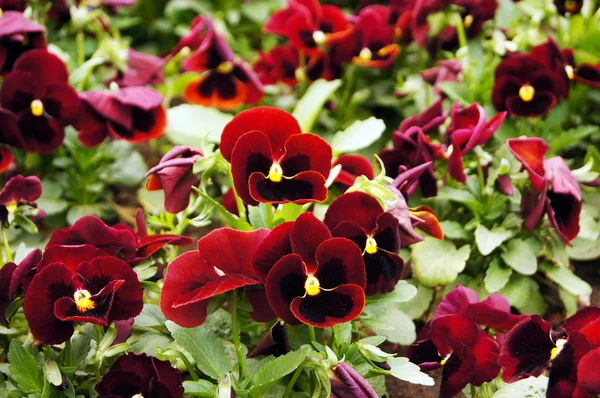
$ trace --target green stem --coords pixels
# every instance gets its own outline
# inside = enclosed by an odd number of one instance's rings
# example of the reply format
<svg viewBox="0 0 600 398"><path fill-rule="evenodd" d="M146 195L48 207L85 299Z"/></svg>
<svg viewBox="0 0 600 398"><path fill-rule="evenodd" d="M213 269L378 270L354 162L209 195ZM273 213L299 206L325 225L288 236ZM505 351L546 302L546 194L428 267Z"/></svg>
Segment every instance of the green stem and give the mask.
<svg viewBox="0 0 600 398"><path fill-rule="evenodd" d="M310 341L316 341L316 334L314 326L308 325L308 330Z"/></svg>
<svg viewBox="0 0 600 398"><path fill-rule="evenodd" d="M480 187L480 191L482 195L483 196L485 192L485 179L483 169L483 167L481 163L481 159L478 155L477 158L477 170Z"/></svg>
<svg viewBox="0 0 600 398"><path fill-rule="evenodd" d="M231 309L232 323L232 327L233 341L235 348L236 355L240 366L241 375L240 379L244 379L248 377L246 365L245 357L241 349L240 337L240 333L238 323L237 314L238 298L237 291L234 291L232 295L232 305Z"/></svg>
<svg viewBox="0 0 600 398"><path fill-rule="evenodd" d="M233 182L233 177L230 171L229 174L231 184L231 188L233 192L237 207L238 208L239 218L245 221L247 221L246 213L246 209L244 204L242 200L239 196Z"/></svg>
<svg viewBox="0 0 600 398"><path fill-rule="evenodd" d="M475 386L471 384L470 386L471 398L473 398L477 397L477 394Z"/></svg>
<svg viewBox="0 0 600 398"><path fill-rule="evenodd" d="M273 207L271 203L267 203L269 204L266 204L266 218L267 228L272 229L273 227L273 217L274 219L273 211Z"/></svg>
<svg viewBox="0 0 600 398"><path fill-rule="evenodd" d="M282 398L288 398L292 391L295 384L301 373L303 369L303 367L301 364L294 373L290 381L287 386Z"/></svg>
<svg viewBox="0 0 600 398"><path fill-rule="evenodd" d="M76 36L77 48L77 54L78 66L81 66L85 61L85 36L83 30L80 28L77 32Z"/></svg>
<svg viewBox="0 0 600 398"><path fill-rule="evenodd" d="M195 369L184 354L178 350L174 350L177 354L177 355L182 361L186 367L191 376L194 381L198 381L199 377Z"/></svg>
<svg viewBox="0 0 600 398"><path fill-rule="evenodd" d="M13 261L12 253L9 245L8 238L6 232L7 228L3 226L1 227L2 231L1 236L2 234L2 240L5 253L6 261L8 263Z"/></svg>
<svg viewBox="0 0 600 398"><path fill-rule="evenodd" d="M467 47L467 41L465 29L464 26L464 22L458 13L455 19L455 26L457 33L459 45L460 48Z"/></svg>

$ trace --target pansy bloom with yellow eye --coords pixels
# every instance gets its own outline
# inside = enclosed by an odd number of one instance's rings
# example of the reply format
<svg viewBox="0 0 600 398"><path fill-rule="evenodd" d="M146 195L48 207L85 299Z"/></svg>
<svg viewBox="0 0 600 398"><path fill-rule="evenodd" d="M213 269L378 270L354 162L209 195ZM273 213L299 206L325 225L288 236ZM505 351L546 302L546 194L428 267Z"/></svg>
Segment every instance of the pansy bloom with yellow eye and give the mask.
<svg viewBox="0 0 600 398"><path fill-rule="evenodd" d="M8 214L15 211L21 205L36 207L34 202L41 196L42 190L42 182L38 177L32 176L24 177L21 175L16 175L9 180L0 192L0 221L5 224L8 220Z"/></svg>
<svg viewBox="0 0 600 398"><path fill-rule="evenodd" d="M357 244L362 251L366 269L366 287L364 292L368 295L383 294L393 291L404 270L404 262L398 254L400 247L400 241L398 221L394 215L385 212L380 203L374 197L362 192L352 192L339 196L328 208L324 221L334 236L348 238Z"/></svg>
<svg viewBox="0 0 600 398"><path fill-rule="evenodd" d="M332 150L330 145L317 135L302 132L296 118L284 111L269 107L257 107L240 113L225 126L221 139L220 149L224 158L231 163L232 174L236 192L246 204L255 206L259 203L282 203L293 202L299 204L326 200L327 194L325 183L331 168Z"/></svg>
<svg viewBox="0 0 600 398"><path fill-rule="evenodd" d="M143 292L136 274L127 263L114 257L105 256L89 258L88 251L84 251L79 261L70 258L68 264L56 262L38 268L38 272L31 282L24 299L24 312L33 336L45 344L59 344L69 339L74 332L74 322L87 322L107 326L113 321L129 319L138 315L143 307Z"/></svg>
<svg viewBox="0 0 600 398"><path fill-rule="evenodd" d="M19 58L15 64L13 71L6 76L3 83L0 99L4 110L0 110L0 141L27 151L47 154L53 152L62 144L64 137L64 127L78 120L81 107L80 100L76 92L68 83L68 72L64 63L56 56L45 50L37 49L28 52Z"/></svg>
<svg viewBox="0 0 600 398"><path fill-rule="evenodd" d="M348 322L360 315L365 303L364 288L366 283L365 268L360 248L351 240L344 238L332 238L327 226L310 213L303 213L296 221L282 224L271 231L258 248L252 262L255 273L265 285L266 293L270 305L277 316L286 322L295 325L303 323L318 327L330 327L336 324Z"/></svg>

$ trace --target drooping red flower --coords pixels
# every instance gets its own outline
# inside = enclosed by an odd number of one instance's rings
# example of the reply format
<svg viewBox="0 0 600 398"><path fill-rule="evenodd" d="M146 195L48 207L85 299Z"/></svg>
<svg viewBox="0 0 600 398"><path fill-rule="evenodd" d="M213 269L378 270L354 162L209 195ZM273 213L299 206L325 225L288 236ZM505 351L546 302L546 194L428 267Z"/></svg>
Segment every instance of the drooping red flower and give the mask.
<svg viewBox="0 0 600 398"><path fill-rule="evenodd" d="M582 205L581 190L578 183L574 178L564 160L560 157L543 160L549 146L542 138L528 138L508 139L507 146L528 173L530 178L532 191L523 195L522 206L523 211L526 216L525 225L529 230L534 230L545 213L547 213L550 220L561 238L568 243L579 234L579 217Z"/></svg>
<svg viewBox="0 0 600 398"><path fill-rule="evenodd" d="M3 223L7 222L8 213L13 211L20 206L27 206L36 207L35 202L42 194L42 184L40 179L34 176L24 177L21 175L16 175L7 182L0 192L0 219Z"/></svg>
<svg viewBox="0 0 600 398"><path fill-rule="evenodd" d="M207 308L210 298L246 286L260 284L251 267L251 259L263 239L270 232L264 228L250 232L245 232L227 228L220 228L209 233L198 241L198 250L185 253L179 256L169 265L162 292L160 305L163 312L168 319L184 327L193 327L202 324L207 316Z"/></svg>
<svg viewBox="0 0 600 398"><path fill-rule="evenodd" d="M12 0L0 2L0 9L4 11L0 16L0 76L11 71L16 60L23 54L33 49L42 49L46 48L45 32L44 27L24 16L20 11L24 2L20 2Z"/></svg>
<svg viewBox="0 0 600 398"><path fill-rule="evenodd" d="M74 322L87 322L106 326L115 320L121 320L137 316L143 307L143 292L136 274L127 263L114 257L104 256L94 258L76 265L72 264L67 265L61 262L55 262L42 268L33 279L25 295L24 310L30 329L35 338L46 344L59 344L69 339L74 329Z"/></svg>
<svg viewBox="0 0 600 398"><path fill-rule="evenodd" d="M240 113L225 126L221 139L220 150L225 159L231 163L233 180L237 193L246 204L256 206L259 202L268 203L283 203L292 202L300 204L325 200L327 193L325 182L331 169L332 150L329 144L317 135L302 132L298 123L293 116L284 111L269 107L257 107Z"/></svg>
<svg viewBox="0 0 600 398"><path fill-rule="evenodd" d="M597 373L600 366L600 348L595 348L582 357L579 362L577 372L577 385L573 393L573 398L594 398L600 395L600 380Z"/></svg>
<svg viewBox="0 0 600 398"><path fill-rule="evenodd" d="M462 65L459 60L453 59L449 60L442 60L437 62L435 67L424 70L419 73L423 80L432 85L436 94L441 95L443 94L438 85L443 82L460 82L461 80L459 76L463 70Z"/></svg>
<svg viewBox="0 0 600 398"><path fill-rule="evenodd" d="M497 114L487 122L485 111L481 105L475 103L465 108L461 109L459 103L454 103L451 115L452 122L446 132L445 139L448 146L452 148L448 161L448 172L453 178L462 183L466 183L466 176L463 169L463 163L462 158L475 147L479 145L483 145L489 141L495 132L501 125L506 117L507 113L503 112Z"/></svg>
<svg viewBox="0 0 600 398"><path fill-rule="evenodd" d="M371 162L364 156L355 154L345 154L338 157L334 162L332 166L342 165L342 169L334 181L334 182L340 184L344 192L345 191L354 184L356 177L363 176L371 180L375 177L373 166Z"/></svg>
<svg viewBox="0 0 600 398"><path fill-rule="evenodd" d="M81 107L80 99L74 89L68 85L68 71L62 60L44 49L35 49L27 52L16 61L12 72L6 75L2 87L0 98L4 110L0 110L0 141L25 150L29 152L52 153L62 144L64 137L64 127L78 120Z"/></svg>
<svg viewBox="0 0 600 398"><path fill-rule="evenodd" d="M0 269L0 325L8 328L9 321L6 317L5 313L7 308L12 302L12 296L10 293L10 285L15 269L16 271L17 266L15 263L11 262L3 265Z"/></svg>
<svg viewBox="0 0 600 398"><path fill-rule="evenodd" d="M583 6L584 0L554 0L554 3L558 11L562 15L568 14L572 15L580 12Z"/></svg>
<svg viewBox="0 0 600 398"><path fill-rule="evenodd" d="M407 352L407 357L414 363L419 365L424 372L442 367L442 377L440 389L440 397L451 397L458 394L465 387L469 384L479 386L494 379L498 375L500 368L496 362L500 351L499 344L470 319L462 315L446 315L435 318L426 324L419 334L417 342L410 346Z"/></svg>
<svg viewBox="0 0 600 398"><path fill-rule="evenodd" d="M330 327L336 324L347 322L357 317L364 307L365 267L359 247L347 238L332 238L327 226L310 213L302 213L296 221L282 224L271 231L265 238L259 247L252 261L252 267L257 277L264 283L269 304L277 316L286 322L295 325L301 322L318 327Z"/></svg>
<svg viewBox="0 0 600 398"><path fill-rule="evenodd" d="M14 298L19 291L26 292L31 281L37 272L37 266L40 262L42 258L42 251L39 249L34 249L20 262L13 274L11 279L9 297Z"/></svg>
<svg viewBox="0 0 600 398"><path fill-rule="evenodd" d="M254 70L257 74L262 84L267 85L271 85L281 82L293 88L297 82L296 71L299 66L299 53L296 47L289 45L276 45L268 53L259 52L259 60L253 66Z"/></svg>
<svg viewBox="0 0 600 398"><path fill-rule="evenodd" d="M255 348L248 356L250 358L257 356L267 356L271 355L275 357L287 354L291 350L289 344L287 330L283 321L273 323L273 325Z"/></svg>
<svg viewBox="0 0 600 398"><path fill-rule="evenodd" d="M564 94L565 86L562 76L554 70L549 68L541 61L531 54L516 54L504 59L497 67L495 73L495 81L491 100L498 111L507 111L511 116L528 117L535 117L547 114Z"/></svg>
<svg viewBox="0 0 600 398"><path fill-rule="evenodd" d="M127 69L124 73L120 73L114 81L121 87L132 87L150 85L157 85L163 83L164 79L163 73L163 69L165 65L165 60L161 58L148 54L129 49L127 60Z"/></svg>
<svg viewBox="0 0 600 398"><path fill-rule="evenodd" d="M256 104L261 100L264 94L262 85L251 67L241 59L237 59L223 37L217 34L214 28L210 27L205 35L199 48L188 58L182 64L184 70L200 73L198 77L190 82L185 88L183 96L189 102L196 104L227 110L234 109L243 104Z"/></svg>
<svg viewBox="0 0 600 398"><path fill-rule="evenodd" d="M400 243L398 221L392 214L385 212L380 203L374 197L362 192L350 192L342 195L332 202L325 215L324 221L334 237L343 237L352 240L361 249L366 269L366 284L365 291L366 295L384 294L393 291L404 270L404 262L398 254Z"/></svg>
<svg viewBox="0 0 600 398"><path fill-rule="evenodd" d="M118 358L95 388L99 394L99 398L128 398L132 397L177 398L183 397L184 389L179 371L172 367L170 363L144 354L129 353Z"/></svg>
<svg viewBox="0 0 600 398"><path fill-rule="evenodd" d="M437 130L445 121L448 115L443 109L443 98L441 96L434 102L430 106L420 113L404 119L400 124L397 130L404 133L411 127L421 127L424 133L428 134Z"/></svg>
<svg viewBox="0 0 600 398"><path fill-rule="evenodd" d="M153 89L145 87L126 87L113 91L89 91L80 94L83 104L83 114L75 126L79 133L79 139L85 146L92 147L98 145L109 136L134 143L146 142L161 137L166 126L166 111L162 104L163 96Z"/></svg>
<svg viewBox="0 0 600 398"><path fill-rule="evenodd" d="M165 196L165 209L171 213L176 214L186 209L189 203L190 195L192 191L192 187L199 183L199 178L192 173L193 164L202 158L202 154L199 150L185 146L177 146L173 148L162 157L158 165L150 169L146 174L149 178L146 184L147 191L164 190Z"/></svg>

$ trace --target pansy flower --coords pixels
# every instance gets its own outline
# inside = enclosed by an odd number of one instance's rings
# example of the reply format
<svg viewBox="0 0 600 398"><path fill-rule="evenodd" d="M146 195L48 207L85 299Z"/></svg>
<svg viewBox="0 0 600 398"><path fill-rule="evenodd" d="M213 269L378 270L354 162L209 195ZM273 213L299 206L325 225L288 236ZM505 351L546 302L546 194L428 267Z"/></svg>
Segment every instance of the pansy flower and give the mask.
<svg viewBox="0 0 600 398"><path fill-rule="evenodd" d="M79 94L83 102L83 113L79 121L75 126L79 133L79 139L85 146L92 147L101 143L109 135L114 138L136 143L144 142L159 138L163 135L166 125L166 112L163 106L163 97L155 89L144 87L126 87L111 91L90 91Z"/></svg>
<svg viewBox="0 0 600 398"><path fill-rule="evenodd" d="M463 69L459 60L453 59L449 60L443 60L436 62L436 66L419 72L421 78L432 86L436 94L443 95L443 93L439 87L442 82L461 82L460 75Z"/></svg>
<svg viewBox="0 0 600 398"><path fill-rule="evenodd" d="M596 398L600 393L600 381L598 377L598 370L600 367L600 347L590 351L581 358L578 365L577 374L577 385L573 393L573 398Z"/></svg>
<svg viewBox="0 0 600 398"><path fill-rule="evenodd" d="M296 47L289 45L276 45L268 53L259 52L259 60L252 66L262 84L267 85L271 85L281 82L293 88L297 82L296 71L299 66L299 53Z"/></svg>
<svg viewBox="0 0 600 398"><path fill-rule="evenodd" d="M442 367L442 374L440 390L440 397L451 397L458 394L465 387L469 384L479 386L494 379L498 374L500 370L497 360L500 350L499 344L470 319L462 315L446 315L435 318L426 324L419 334L417 342L410 346L407 352L407 357L414 363L420 366L423 371L433 370Z"/></svg>
<svg viewBox="0 0 600 398"><path fill-rule="evenodd" d="M580 12L583 6L584 0L554 0L554 3L558 11L562 15L568 14L572 15Z"/></svg>
<svg viewBox="0 0 600 398"><path fill-rule="evenodd" d="M27 52L16 61L12 72L5 76L0 97L4 109L0 114L0 141L16 147L22 148L29 152L52 153L62 144L64 137L64 127L78 120L81 107L80 100L76 92L68 83L68 71L62 60L44 49L36 49Z"/></svg>
<svg viewBox="0 0 600 398"><path fill-rule="evenodd" d="M293 202L299 204L325 200L327 193L325 183L331 169L332 150L329 144L317 135L302 132L296 119L285 111L269 107L258 107L241 112L225 126L221 140L220 149L224 158L231 163L231 170L236 191L240 197L246 204L254 206L260 203L282 203Z"/></svg>
<svg viewBox="0 0 600 398"><path fill-rule="evenodd" d="M531 183L532 191L523 195L522 208L526 217L525 226L530 230L534 230L545 213L547 213L550 220L561 238L568 243L579 234L579 217L582 205L581 190L578 183L573 176L569 168L561 157L555 157L543 160L549 146L543 139L532 137L534 138L525 138L509 139L506 144L512 153L528 172Z"/></svg>
<svg viewBox="0 0 600 398"><path fill-rule="evenodd" d="M332 238L327 226L310 213L302 213L296 221L282 224L271 231L265 238L258 249L252 261L254 271L258 278L264 283L269 304L277 316L289 324L298 325L300 322L318 327L330 327L336 324L350 321L360 314L365 304L364 289L366 281L364 264L360 248L351 240L344 238Z"/></svg>
<svg viewBox="0 0 600 398"><path fill-rule="evenodd" d="M187 47L189 50L193 51L199 48L202 44L209 29L212 29L212 23L210 19L204 16L199 15L194 18L190 24L189 30L178 42L171 52L171 56L175 55L183 49Z"/></svg>
<svg viewBox="0 0 600 398"><path fill-rule="evenodd" d="M366 158L364 156L355 154L343 154L334 161L333 166L341 165L341 169L334 182L340 185L344 191L354 184L357 176L364 176L371 181L375 176L372 163Z"/></svg>
<svg viewBox="0 0 600 398"><path fill-rule="evenodd" d="M6 310L12 302L12 296L10 293L10 285L13 275L13 274L17 267L15 263L11 262L3 265L0 269L0 325L8 328L8 320L5 315Z"/></svg>
<svg viewBox="0 0 600 398"><path fill-rule="evenodd" d="M235 58L234 54L223 38L211 27L204 38L200 47L188 58L182 64L184 71L199 72L199 76L186 85L183 95L185 100L191 103L227 110L234 109L243 104L256 104L261 100L264 94L262 85L254 72L249 65L242 60Z"/></svg>
<svg viewBox="0 0 600 398"><path fill-rule="evenodd" d="M535 117L547 114L564 94L564 79L554 70L549 68L541 61L531 54L516 54L504 59L497 67L495 73L495 81L492 93L492 102L498 111L507 111L511 116L528 117Z"/></svg>
<svg viewBox="0 0 600 398"><path fill-rule="evenodd" d="M170 398L183 398L184 390L182 384L181 375L178 370L172 367L170 363L145 354L129 353L118 358L95 388L101 398L139 398L143 397Z"/></svg>
<svg viewBox="0 0 600 398"><path fill-rule="evenodd" d="M130 87L150 85L157 85L164 82L163 69L166 61L161 58L148 54L129 49L127 57L127 68L125 72L121 72L114 81L121 87Z"/></svg>
<svg viewBox="0 0 600 398"><path fill-rule="evenodd" d="M165 196L165 209L171 213L176 214L186 209L189 203L190 195L192 191L192 187L199 183L199 179L192 171L194 163L201 159L202 154L199 150L185 146L177 146L173 148L162 157L158 165L149 170L145 176L149 176L146 185L147 191L164 190Z"/></svg>
<svg viewBox="0 0 600 398"><path fill-rule="evenodd" d="M578 364L582 357L592 349L600 346L600 307L588 307L580 310L566 320L561 330L553 332L551 324L545 321L537 315L532 315L519 322L507 335L497 362L503 367L502 379L507 382L512 382L532 376L536 377L549 368L549 375L548 396L571 397L577 385L578 369Z"/></svg>
<svg viewBox="0 0 600 398"><path fill-rule="evenodd" d="M255 276L251 266L251 259L263 239L269 231L265 229L261 229L249 232L239 231L229 228L220 228L209 233L198 241L198 250L187 252L179 256L169 265L161 296L160 306L167 319L185 327L193 327L202 324L206 319L209 299L218 295L246 286L256 285L260 283L259 279Z"/></svg>
<svg viewBox="0 0 600 398"><path fill-rule="evenodd" d="M29 19L20 12L8 10L19 8L19 4L7 4L5 8L3 3L0 3L0 14L0 76L12 70L15 62L21 55L32 49L42 49L46 48L45 31L43 26Z"/></svg>
<svg viewBox="0 0 600 398"><path fill-rule="evenodd" d="M43 267L33 279L25 295L24 310L30 329L35 338L46 344L59 344L69 339L74 329L74 322L87 322L107 326L113 321L126 319L137 316L143 307L143 292L136 274L127 263L114 257L103 256L79 263L73 262L67 265L61 262L55 262Z"/></svg>
<svg viewBox="0 0 600 398"><path fill-rule="evenodd" d="M366 295L384 294L393 291L404 270L404 262L398 254L400 243L398 221L391 213L386 213L380 203L374 197L362 192L350 192L342 195L332 202L325 215L324 222L335 237L345 237L355 242L362 251L366 272L366 284L365 291Z"/></svg>
<svg viewBox="0 0 600 398"><path fill-rule="evenodd" d="M35 201L41 196L42 190L42 184L40 178L33 176L23 177L22 175L18 175L11 178L2 189L0 192L0 220L3 224L7 222L9 213L13 213L19 206L25 206L36 207Z"/></svg>
<svg viewBox="0 0 600 398"><path fill-rule="evenodd" d="M275 357L278 357L287 353L291 350L289 344L287 330L283 321L277 321L273 325L255 348L248 356L250 358L257 356L267 356L271 355Z"/></svg>
<svg viewBox="0 0 600 398"><path fill-rule="evenodd" d="M446 121L448 115L443 109L443 98L440 97L428 107L420 113L416 114L405 119L400 123L397 130L404 133L411 127L419 127L427 134L437 131L440 126Z"/></svg>
<svg viewBox="0 0 600 398"><path fill-rule="evenodd" d="M449 149L450 154L448 160L448 172L453 178L462 183L466 183L466 176L463 169L463 157L474 148L479 145L483 145L488 142L496 131L501 125L506 117L507 113L503 112L497 114L487 122L485 111L482 106L476 103L461 109L459 103L454 103L451 115L451 123L446 132L445 139Z"/></svg>

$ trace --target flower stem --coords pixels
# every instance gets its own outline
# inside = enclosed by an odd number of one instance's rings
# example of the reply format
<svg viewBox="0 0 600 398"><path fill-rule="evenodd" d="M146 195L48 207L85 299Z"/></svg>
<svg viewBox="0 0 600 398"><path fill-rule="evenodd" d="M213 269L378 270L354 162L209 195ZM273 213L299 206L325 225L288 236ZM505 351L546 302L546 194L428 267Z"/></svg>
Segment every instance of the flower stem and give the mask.
<svg viewBox="0 0 600 398"><path fill-rule="evenodd" d="M455 19L455 28L456 28L459 45L460 48L467 47L467 40L463 20L458 13Z"/></svg>
<svg viewBox="0 0 600 398"><path fill-rule="evenodd" d="M182 361L186 367L191 376L194 381L198 381L199 377L195 369L184 354L178 350L174 350Z"/></svg>
<svg viewBox="0 0 600 398"><path fill-rule="evenodd" d="M274 219L273 211L273 207L271 203L267 203L269 204L266 204L266 220L267 228L272 229L273 227L273 217Z"/></svg>
<svg viewBox="0 0 600 398"><path fill-rule="evenodd" d="M314 326L308 325L307 324L309 336L311 342L314 341L316 341L316 334Z"/></svg>
<svg viewBox="0 0 600 398"><path fill-rule="evenodd" d="M303 366L301 364L296 370L287 386L282 398L288 398L291 393L296 382L300 375L303 370Z"/></svg>
<svg viewBox="0 0 600 398"><path fill-rule="evenodd" d="M6 264L13 261L12 253L9 245L8 238L6 232L7 227L1 226L2 231L1 236L5 253L6 260Z"/></svg>
<svg viewBox="0 0 600 398"><path fill-rule="evenodd" d="M240 366L241 379L247 378L247 370L246 366L245 357L241 349L240 336L238 324L237 313L238 299L237 295L237 291L234 291L232 295L232 305L231 309L232 321L232 327L233 341L237 358Z"/></svg>
<svg viewBox="0 0 600 398"><path fill-rule="evenodd" d="M78 66L81 66L85 61L85 37L84 33L82 29L78 29L76 36L77 48L77 54Z"/></svg>

